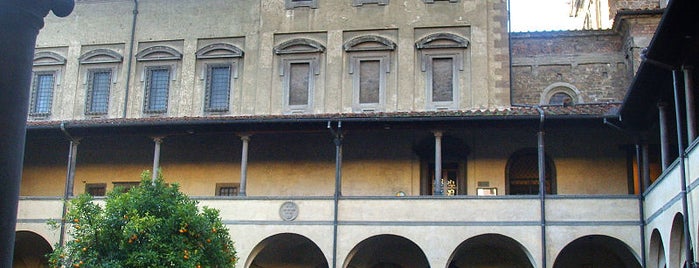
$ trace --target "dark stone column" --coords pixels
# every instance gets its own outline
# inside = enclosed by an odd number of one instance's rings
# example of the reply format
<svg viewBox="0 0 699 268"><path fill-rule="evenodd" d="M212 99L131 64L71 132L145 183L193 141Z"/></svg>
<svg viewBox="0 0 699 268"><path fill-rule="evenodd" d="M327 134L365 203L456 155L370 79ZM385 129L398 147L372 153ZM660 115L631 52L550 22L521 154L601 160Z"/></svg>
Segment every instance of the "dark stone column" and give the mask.
<svg viewBox="0 0 699 268"><path fill-rule="evenodd" d="M15 233L20 184L23 164L27 114L33 55L37 36L44 23L43 19L51 9L58 16L66 16L71 13L74 5L73 0L0 0L0 185L0 251L0 267L13 267L13 260Z"/></svg>

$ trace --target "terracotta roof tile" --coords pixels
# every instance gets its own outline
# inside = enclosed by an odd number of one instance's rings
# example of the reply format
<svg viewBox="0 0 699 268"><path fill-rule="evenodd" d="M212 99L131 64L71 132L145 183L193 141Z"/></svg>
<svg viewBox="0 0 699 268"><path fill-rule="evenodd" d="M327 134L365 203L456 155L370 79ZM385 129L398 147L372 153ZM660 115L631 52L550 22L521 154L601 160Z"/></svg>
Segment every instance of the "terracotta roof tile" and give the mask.
<svg viewBox="0 0 699 268"><path fill-rule="evenodd" d="M54 127L64 123L72 125L93 126L145 125L154 124L163 125L172 124L214 122L219 123L230 123L241 122L254 123L258 120L260 124L272 120L280 121L311 120L333 120L344 119L361 121L362 120L409 120L413 118L451 119L460 118L466 120L508 119L512 120L523 119L540 115L534 107L513 106L500 108L449 111L391 112L355 113L302 114L280 115L242 115L220 116L184 117L156 117L134 118L116 118L94 119L59 121L28 121L26 125L30 128ZM562 119L571 118L598 118L615 116L621 103L599 103L597 104L582 104L566 106L554 105L541 106L548 118Z"/></svg>

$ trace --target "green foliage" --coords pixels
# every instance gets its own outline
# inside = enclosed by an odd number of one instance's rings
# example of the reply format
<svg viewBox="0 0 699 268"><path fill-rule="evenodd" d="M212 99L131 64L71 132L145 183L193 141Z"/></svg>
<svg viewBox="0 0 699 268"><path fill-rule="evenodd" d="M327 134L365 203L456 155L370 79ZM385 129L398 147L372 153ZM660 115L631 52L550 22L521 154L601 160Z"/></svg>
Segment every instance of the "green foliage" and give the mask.
<svg viewBox="0 0 699 268"><path fill-rule="evenodd" d="M218 210L205 207L199 212L197 203L180 192L178 184L166 185L161 176L153 183L148 172L143 172L140 185L124 193L117 188L107 195L104 207L94 203L91 196L85 194L71 200L68 212L65 219L70 240L66 241L65 246L58 246L49 256L50 267L96 267L100 268L133 267L235 267L236 253L227 228L222 224Z"/></svg>

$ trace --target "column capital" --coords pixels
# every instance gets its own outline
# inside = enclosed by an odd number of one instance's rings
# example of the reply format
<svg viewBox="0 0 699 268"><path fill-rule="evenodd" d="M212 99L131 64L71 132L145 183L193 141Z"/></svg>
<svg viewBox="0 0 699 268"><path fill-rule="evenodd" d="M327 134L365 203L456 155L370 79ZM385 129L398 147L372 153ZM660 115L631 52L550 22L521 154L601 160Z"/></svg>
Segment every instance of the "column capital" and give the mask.
<svg viewBox="0 0 699 268"><path fill-rule="evenodd" d="M44 24L43 18L47 16L49 11L53 11L54 14L59 17L66 17L74 10L74 1L72 0L0 0L0 16L5 17L5 16L14 14L14 16L6 17L9 19L18 19L17 17L24 18L17 21L21 23L29 23L38 30L39 29L43 28Z"/></svg>
<svg viewBox="0 0 699 268"><path fill-rule="evenodd" d="M159 144L163 142L163 140L167 137L165 136L152 136L151 138L155 143L159 143Z"/></svg>
<svg viewBox="0 0 699 268"><path fill-rule="evenodd" d="M239 136L242 141L249 141L251 136L254 134L250 133L238 133L235 135Z"/></svg>
<svg viewBox="0 0 699 268"><path fill-rule="evenodd" d="M433 130L432 133L433 133L435 137L442 137L444 132L445 131L439 130Z"/></svg>

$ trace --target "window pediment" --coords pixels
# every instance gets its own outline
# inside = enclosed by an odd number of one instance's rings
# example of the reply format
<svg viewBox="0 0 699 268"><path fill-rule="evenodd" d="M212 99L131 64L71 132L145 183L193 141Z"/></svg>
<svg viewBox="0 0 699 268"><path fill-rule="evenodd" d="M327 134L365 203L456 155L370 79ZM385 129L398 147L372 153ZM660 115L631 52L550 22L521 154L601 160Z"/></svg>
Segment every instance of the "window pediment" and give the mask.
<svg viewBox="0 0 699 268"><path fill-rule="evenodd" d="M95 49L85 53L79 57L79 63L82 64L108 63L115 63L122 62L123 56L116 52L112 50L108 49Z"/></svg>
<svg viewBox="0 0 699 268"><path fill-rule="evenodd" d="M415 45L417 49L447 48L468 48L469 42L466 38L450 33L435 33L424 37L417 41Z"/></svg>
<svg viewBox="0 0 699 268"><path fill-rule="evenodd" d="M33 65L36 66L41 66L60 65L64 65L66 62L66 58L58 54L59 53L44 51L46 52L39 52L35 53L33 61Z"/></svg>
<svg viewBox="0 0 699 268"><path fill-rule="evenodd" d="M153 46L142 50L136 54L136 61L146 61L167 60L180 60L183 54L173 48L166 46Z"/></svg>
<svg viewBox="0 0 699 268"><path fill-rule="evenodd" d="M274 48L274 52L278 55L285 54L312 53L317 53L324 52L325 48L324 46L316 41L310 39L300 38L283 42Z"/></svg>
<svg viewBox="0 0 699 268"><path fill-rule="evenodd" d="M214 43L216 44L211 44L204 47L200 49L195 53L197 59L202 59L225 58L231 58L242 57L244 53L241 49L237 47L230 44L222 43Z"/></svg>
<svg viewBox="0 0 699 268"><path fill-rule="evenodd" d="M396 44L390 40L386 38L380 36L372 35L363 36L357 37L346 42L343 46L345 51L349 52L360 51L376 51L395 50Z"/></svg>

